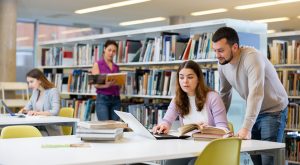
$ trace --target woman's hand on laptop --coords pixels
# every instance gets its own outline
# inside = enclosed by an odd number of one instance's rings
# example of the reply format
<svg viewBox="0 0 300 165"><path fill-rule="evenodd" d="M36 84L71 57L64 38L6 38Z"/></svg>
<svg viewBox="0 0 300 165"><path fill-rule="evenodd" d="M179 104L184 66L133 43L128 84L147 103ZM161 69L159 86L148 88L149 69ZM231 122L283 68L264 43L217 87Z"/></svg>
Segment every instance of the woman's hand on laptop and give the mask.
<svg viewBox="0 0 300 165"><path fill-rule="evenodd" d="M52 116L52 114L48 111L44 111L34 110L30 110L32 111L28 111L27 114L27 115L32 116L40 116L38 115L43 116Z"/></svg>
<svg viewBox="0 0 300 165"><path fill-rule="evenodd" d="M39 115L39 112L37 111L29 111L28 110L27 115L31 116L35 116Z"/></svg>
<svg viewBox="0 0 300 165"><path fill-rule="evenodd" d="M161 123L161 124L156 125L158 126L153 127L153 133L158 134L162 134L160 133L167 134L169 132L170 128L170 126L169 125L165 123Z"/></svg>

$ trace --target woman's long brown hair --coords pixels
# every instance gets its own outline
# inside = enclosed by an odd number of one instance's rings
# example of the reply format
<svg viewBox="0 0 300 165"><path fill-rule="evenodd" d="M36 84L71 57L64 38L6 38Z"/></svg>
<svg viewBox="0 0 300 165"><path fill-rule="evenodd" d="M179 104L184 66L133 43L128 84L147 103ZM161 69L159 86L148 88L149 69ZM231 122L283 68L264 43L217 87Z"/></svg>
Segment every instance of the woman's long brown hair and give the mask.
<svg viewBox="0 0 300 165"><path fill-rule="evenodd" d="M181 117L183 117L186 115L188 115L191 107L190 106L189 99L187 93L182 90L179 83L179 72L183 69L192 69L198 78L198 83L195 90L195 95L196 93L195 100L197 108L197 111L201 111L205 103L207 94L207 93L212 90L206 85L204 81L204 77L201 69L199 65L195 62L191 60L187 61L186 61L181 64L177 71L176 91L175 101L176 107L176 108Z"/></svg>
<svg viewBox="0 0 300 165"><path fill-rule="evenodd" d="M55 86L55 85L49 81L47 79L43 73L43 72L38 69L33 69L27 73L26 76L27 77L35 78L36 79L40 81L41 81L41 85L44 89L48 89L56 87Z"/></svg>

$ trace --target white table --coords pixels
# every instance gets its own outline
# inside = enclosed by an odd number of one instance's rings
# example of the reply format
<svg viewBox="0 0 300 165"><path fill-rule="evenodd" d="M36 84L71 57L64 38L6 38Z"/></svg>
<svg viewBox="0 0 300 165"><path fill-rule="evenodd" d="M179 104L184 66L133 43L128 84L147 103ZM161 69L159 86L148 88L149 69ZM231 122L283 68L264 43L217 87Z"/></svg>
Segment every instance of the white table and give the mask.
<svg viewBox="0 0 300 165"><path fill-rule="evenodd" d="M87 148L41 148L41 144L62 144L79 143L80 139L73 136L56 136L37 138L5 139L0 139L0 165L11 165L28 164L32 165L59 164L102 164L100 165L109 164L118 164L142 162L147 161L173 159L177 158L194 157L198 155L205 147L209 143L204 141L184 140L151 140L135 135L132 133L125 133L124 137L121 141L113 142L91 143L91 147ZM278 165L284 164L284 152L285 144L283 143L268 142L253 140L242 141L241 151L267 151L276 155L276 157L280 157L280 159L276 159Z"/></svg>
<svg viewBox="0 0 300 165"><path fill-rule="evenodd" d="M15 116L10 116L5 114L1 114L0 117L0 127L8 126L13 125L30 125L37 126L54 125L52 124L61 125L68 125L73 127L72 132L74 134L75 134L77 125L77 122L79 122L79 119L75 118L71 118L56 116L27 116L24 118L19 118Z"/></svg>

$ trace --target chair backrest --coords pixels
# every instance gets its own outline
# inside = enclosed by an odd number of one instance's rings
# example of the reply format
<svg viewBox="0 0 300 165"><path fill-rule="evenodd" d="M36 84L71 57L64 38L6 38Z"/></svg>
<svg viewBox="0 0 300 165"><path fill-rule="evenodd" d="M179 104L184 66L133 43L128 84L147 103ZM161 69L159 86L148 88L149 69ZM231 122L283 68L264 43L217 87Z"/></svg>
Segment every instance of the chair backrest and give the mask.
<svg viewBox="0 0 300 165"><path fill-rule="evenodd" d="M63 107L65 108L61 108L59 114L59 116L63 117L67 117L72 118L74 117L74 109L70 107ZM62 127L62 131L64 135L71 135L72 131L72 127L70 126L62 126L61 129Z"/></svg>
<svg viewBox="0 0 300 165"><path fill-rule="evenodd" d="M41 137L42 135L38 129L36 127L28 125L17 125L13 126L7 126L2 129L1 133L1 137L2 139L15 138L22 138L37 137Z"/></svg>
<svg viewBox="0 0 300 165"><path fill-rule="evenodd" d="M1 98L4 100L8 107L24 107L27 103L29 99L29 92L27 83L23 82L0 82ZM5 94L6 91L10 91L14 92L18 91L22 92L22 98L15 99L7 98Z"/></svg>
<svg viewBox="0 0 300 165"><path fill-rule="evenodd" d="M227 138L223 139L219 139L211 141L206 147L200 154L196 160L195 165L239 165L240 161L240 157L241 139L237 138Z"/></svg>
<svg viewBox="0 0 300 165"><path fill-rule="evenodd" d="M231 131L233 134L234 132L234 128L232 123L230 122L228 122L228 127L230 132Z"/></svg>

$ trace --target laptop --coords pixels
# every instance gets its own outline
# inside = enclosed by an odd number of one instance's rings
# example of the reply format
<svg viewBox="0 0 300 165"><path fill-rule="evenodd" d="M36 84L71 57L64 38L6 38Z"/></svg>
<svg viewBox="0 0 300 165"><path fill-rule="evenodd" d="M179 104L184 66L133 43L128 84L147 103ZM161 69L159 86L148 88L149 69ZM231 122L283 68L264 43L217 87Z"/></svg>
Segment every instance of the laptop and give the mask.
<svg viewBox="0 0 300 165"><path fill-rule="evenodd" d="M10 116L14 116L22 118L25 118L26 116L27 115L15 113L9 108L8 107L3 100L1 100L1 104L3 105L6 112L9 113Z"/></svg>
<svg viewBox="0 0 300 165"><path fill-rule="evenodd" d="M154 140L172 139L185 139L189 137L191 137L186 135L180 136L171 135L163 134L154 134L152 133L145 127L130 113L118 111L115 110L115 112L124 122L128 124L131 129L137 134Z"/></svg>

